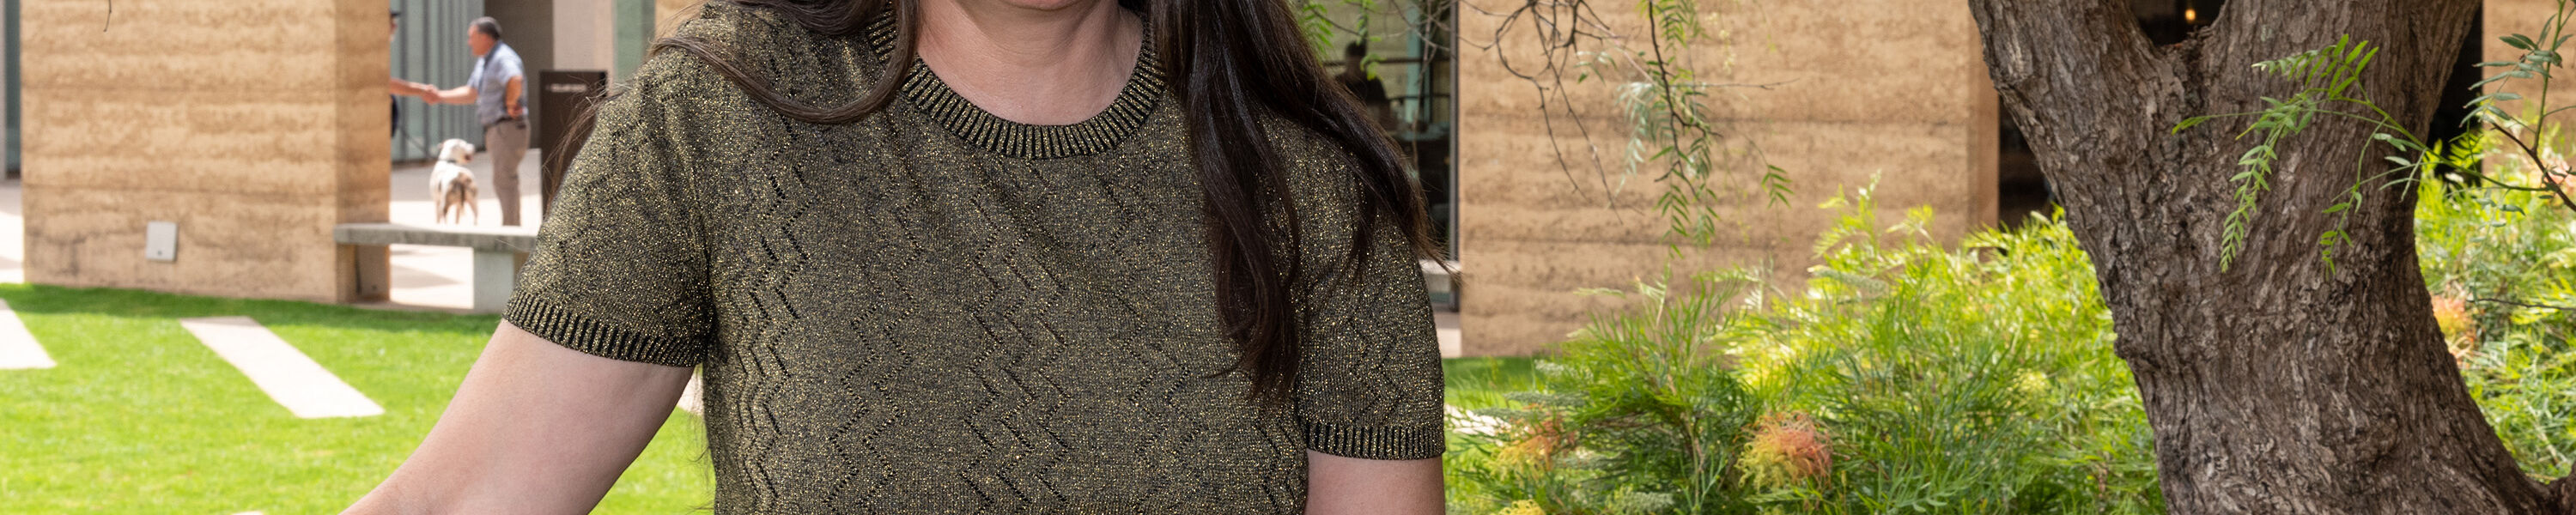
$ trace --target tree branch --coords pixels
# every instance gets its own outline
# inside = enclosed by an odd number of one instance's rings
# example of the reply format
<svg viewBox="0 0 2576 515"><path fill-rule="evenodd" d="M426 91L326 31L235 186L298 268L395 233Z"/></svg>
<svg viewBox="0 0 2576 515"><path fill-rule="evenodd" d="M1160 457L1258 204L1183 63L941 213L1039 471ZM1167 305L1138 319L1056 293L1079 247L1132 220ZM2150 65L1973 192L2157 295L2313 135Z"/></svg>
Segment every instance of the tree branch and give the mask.
<svg viewBox="0 0 2576 515"><path fill-rule="evenodd" d="M2500 304L2527 308L2548 309L2560 311L2576 311L2576 307L2569 307L2543 304L2529 303L2505 299L2489 298L2473 298L2468 301L2473 302Z"/></svg>

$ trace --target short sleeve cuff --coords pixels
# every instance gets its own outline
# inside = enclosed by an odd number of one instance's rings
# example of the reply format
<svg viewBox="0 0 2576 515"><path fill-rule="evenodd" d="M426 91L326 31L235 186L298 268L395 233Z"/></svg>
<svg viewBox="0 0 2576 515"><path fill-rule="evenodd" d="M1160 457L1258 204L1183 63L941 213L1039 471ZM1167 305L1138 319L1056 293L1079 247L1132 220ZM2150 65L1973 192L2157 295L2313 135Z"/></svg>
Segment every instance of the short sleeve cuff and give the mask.
<svg viewBox="0 0 2576 515"><path fill-rule="evenodd" d="M691 367L702 361L702 344L691 340L654 336L611 326L551 304L525 296L520 296L508 302L503 318L515 326L558 345L584 353L618 360L678 367Z"/></svg>
<svg viewBox="0 0 2576 515"><path fill-rule="evenodd" d="M1304 430L1307 448L1332 455L1354 458L1382 460L1407 460L1437 458L1446 450L1444 429L1437 423L1418 426L1361 426L1323 423L1301 419L1300 424Z"/></svg>

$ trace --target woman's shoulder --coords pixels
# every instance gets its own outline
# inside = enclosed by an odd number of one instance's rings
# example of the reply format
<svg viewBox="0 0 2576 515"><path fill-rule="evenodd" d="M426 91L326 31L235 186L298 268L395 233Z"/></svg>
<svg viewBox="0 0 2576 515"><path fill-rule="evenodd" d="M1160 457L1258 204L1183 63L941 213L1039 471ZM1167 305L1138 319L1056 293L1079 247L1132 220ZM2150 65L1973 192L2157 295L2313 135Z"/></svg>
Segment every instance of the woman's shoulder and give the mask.
<svg viewBox="0 0 2576 515"><path fill-rule="evenodd" d="M1262 126L1279 158L1279 168L1296 204L1298 216L1310 234L1342 234L1352 229L1354 221L1364 215L1362 197L1367 194L1362 175L1367 173L1354 149L1328 133L1280 116L1263 116ZM1326 238L1325 241L1340 242L1340 238Z"/></svg>
<svg viewBox="0 0 2576 515"><path fill-rule="evenodd" d="M687 19L675 27L669 37L658 41L626 89L650 96L701 98L720 96L747 99L736 79L747 79L765 83L798 100L826 105L840 99L840 83L850 78L847 59L853 40L820 34L768 8L742 5L726 0L709 0L685 15Z"/></svg>
<svg viewBox="0 0 2576 515"><path fill-rule="evenodd" d="M1307 172L1350 171L1358 166L1356 154L1338 138L1308 125L1277 114L1265 112L1259 117L1262 129L1273 148L1292 168Z"/></svg>
<svg viewBox="0 0 2576 515"><path fill-rule="evenodd" d="M809 46L828 38L794 22L772 8L739 4L728 0L708 0L684 15L686 19L675 27L671 36L716 44L738 52L766 53Z"/></svg>
<svg viewBox="0 0 2576 515"><path fill-rule="evenodd" d="M1358 156L1348 144L1328 133L1279 115L1266 113L1261 118L1262 129L1284 165L1282 170L1291 182L1307 190L1318 189L1338 190L1355 187L1357 175L1362 172Z"/></svg>

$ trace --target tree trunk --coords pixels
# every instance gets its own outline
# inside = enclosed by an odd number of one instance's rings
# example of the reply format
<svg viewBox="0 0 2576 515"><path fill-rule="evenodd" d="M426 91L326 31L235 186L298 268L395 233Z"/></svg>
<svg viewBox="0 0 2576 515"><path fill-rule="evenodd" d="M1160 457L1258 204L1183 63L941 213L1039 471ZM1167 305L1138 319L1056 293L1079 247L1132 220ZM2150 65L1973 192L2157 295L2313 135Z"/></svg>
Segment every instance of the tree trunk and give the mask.
<svg viewBox="0 0 2576 515"><path fill-rule="evenodd" d="M2234 207L2236 159L2256 141L2235 139L2247 119L2219 120L2177 135L2167 130L2190 116L2260 110L2262 96L2289 97L2299 86L2252 68L2253 63L2334 44L2343 34L2384 47L2361 81L2372 100L2422 135L2478 2L2474 0L2232 0L2214 24L2183 44L2155 48L2144 37L2126 0L1970 0L1995 82L2014 120L2024 129L2085 250L2089 252L2118 333L2117 352L2132 367L2154 435L2163 494L2174 514L2553 514L2571 511L2561 498L2569 483L2544 486L2523 474L2472 400L2443 344L2418 267L2412 230L2413 189L2362 185L2368 198L2354 209L2331 271L2319 258L2318 237L2336 224L2324 211L2358 181L2355 165L2366 151L2371 175L2386 169L2363 123L2327 118L2282 144L2270 191L2263 193L2241 254L2223 271L2219 256L2225 220Z"/></svg>

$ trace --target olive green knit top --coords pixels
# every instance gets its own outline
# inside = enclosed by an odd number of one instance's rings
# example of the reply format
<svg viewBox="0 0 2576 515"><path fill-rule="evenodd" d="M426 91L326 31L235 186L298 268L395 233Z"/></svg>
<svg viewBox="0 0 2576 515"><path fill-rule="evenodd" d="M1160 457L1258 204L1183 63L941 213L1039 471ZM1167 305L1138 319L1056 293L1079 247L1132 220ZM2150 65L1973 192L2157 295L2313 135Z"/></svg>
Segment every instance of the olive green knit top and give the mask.
<svg viewBox="0 0 2576 515"><path fill-rule="evenodd" d="M1440 362L1419 269L1391 226L1370 238L1365 260L1348 261L1358 190L1352 157L1317 134L1274 119L1263 123L1290 174L1306 248L1293 249L1313 278L1297 287L1305 359L1289 406L1266 410L1246 400L1247 376L1227 370L1239 353L1221 333L1200 193L1177 100L1168 93L1149 49L1113 106L1087 121L1065 126L1023 126L979 110L918 65L892 107L845 125L800 122L759 103L698 58L675 51L655 56L601 108L593 134L573 165L505 314L510 323L567 348L614 359L703 369L706 429L719 513L1296 513L1305 502L1306 450L1367 459L1432 459L1443 452ZM858 99L881 72L888 23L866 38L832 38L810 32L769 12L716 1L679 31L728 47L737 64L805 103L834 106Z"/></svg>

